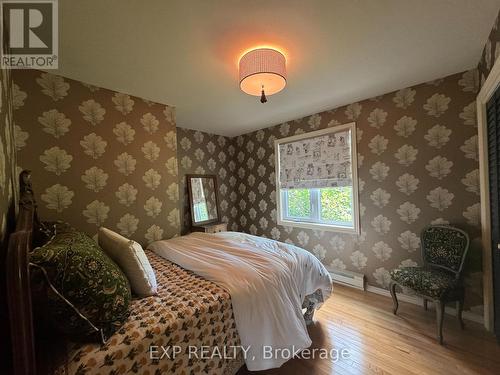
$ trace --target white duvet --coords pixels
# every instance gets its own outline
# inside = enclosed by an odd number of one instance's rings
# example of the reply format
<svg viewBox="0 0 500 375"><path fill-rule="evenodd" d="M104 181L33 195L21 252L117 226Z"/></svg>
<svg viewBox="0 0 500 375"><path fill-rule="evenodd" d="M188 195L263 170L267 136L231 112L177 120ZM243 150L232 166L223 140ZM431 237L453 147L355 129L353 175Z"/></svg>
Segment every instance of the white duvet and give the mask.
<svg viewBox="0 0 500 375"><path fill-rule="evenodd" d="M305 296L321 289L324 301L329 297L332 287L330 274L315 256L301 248L272 240L236 232L224 232L216 234L196 233L168 240L154 242L147 247L163 257L225 288L231 295L235 321L242 345L248 349L245 361L250 371L264 370L281 366L289 358L279 355L268 359L271 347L274 351L286 348L296 350L309 347L311 342L302 313L301 307Z"/></svg>

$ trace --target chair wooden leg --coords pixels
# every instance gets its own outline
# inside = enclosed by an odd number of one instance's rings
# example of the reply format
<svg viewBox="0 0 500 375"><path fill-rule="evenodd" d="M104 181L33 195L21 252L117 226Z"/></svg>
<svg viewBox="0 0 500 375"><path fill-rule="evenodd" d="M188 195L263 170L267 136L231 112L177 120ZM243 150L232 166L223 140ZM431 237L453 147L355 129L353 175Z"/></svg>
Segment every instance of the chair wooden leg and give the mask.
<svg viewBox="0 0 500 375"><path fill-rule="evenodd" d="M443 345L443 341L442 328L444 316L445 305L443 302L439 301L435 301L436 310L437 328L437 337L440 345Z"/></svg>
<svg viewBox="0 0 500 375"><path fill-rule="evenodd" d="M396 314L398 309L398 302L395 289L397 285L397 284L391 281L390 285L389 287L393 302L393 314L397 315Z"/></svg>
<svg viewBox="0 0 500 375"><path fill-rule="evenodd" d="M425 311L429 310L428 309L428 303L427 299L424 298L423 301L423 306Z"/></svg>

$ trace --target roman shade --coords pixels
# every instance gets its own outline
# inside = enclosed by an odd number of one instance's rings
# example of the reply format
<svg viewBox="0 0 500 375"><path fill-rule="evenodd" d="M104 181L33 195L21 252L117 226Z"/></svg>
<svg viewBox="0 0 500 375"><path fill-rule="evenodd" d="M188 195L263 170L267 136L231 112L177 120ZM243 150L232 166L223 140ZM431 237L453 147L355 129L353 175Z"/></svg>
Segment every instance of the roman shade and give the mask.
<svg viewBox="0 0 500 375"><path fill-rule="evenodd" d="M351 129L344 129L337 132L333 132L285 143L279 144L279 181L281 189L314 188L339 187L352 185L351 159Z"/></svg>

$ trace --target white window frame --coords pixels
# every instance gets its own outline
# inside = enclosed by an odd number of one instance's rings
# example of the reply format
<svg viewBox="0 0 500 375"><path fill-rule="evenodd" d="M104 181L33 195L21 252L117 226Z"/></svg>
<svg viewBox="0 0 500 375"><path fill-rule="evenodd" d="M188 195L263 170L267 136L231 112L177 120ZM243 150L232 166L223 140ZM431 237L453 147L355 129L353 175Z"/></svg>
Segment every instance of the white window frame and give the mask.
<svg viewBox="0 0 500 375"><path fill-rule="evenodd" d="M324 129L275 140L274 144L275 148L275 167L276 189L277 215L277 221L278 225L304 228L308 229L329 231L356 234L360 234L359 192L358 186L357 147L356 125L355 122L344 124ZM304 221L299 221L303 218L284 217L283 213L288 211L288 207L287 196L281 191L279 182L280 168L279 148L280 144L293 142L324 135L331 133L335 133L349 129L351 133L351 163L353 206L353 227L342 226L337 223L327 224L319 221L315 222L310 220ZM310 189L318 191L315 197L311 197L311 210L316 210L319 205L319 189Z"/></svg>

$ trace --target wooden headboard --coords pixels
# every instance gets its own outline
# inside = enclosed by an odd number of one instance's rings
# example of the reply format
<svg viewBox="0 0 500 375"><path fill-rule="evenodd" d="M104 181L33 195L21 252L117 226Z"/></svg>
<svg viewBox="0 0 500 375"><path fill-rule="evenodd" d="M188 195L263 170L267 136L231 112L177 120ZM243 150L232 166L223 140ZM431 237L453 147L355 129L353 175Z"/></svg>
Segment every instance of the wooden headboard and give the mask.
<svg viewBox="0 0 500 375"><path fill-rule="evenodd" d="M33 194L30 171L23 171L20 175L20 190L19 213L17 218L15 232L10 235L6 261L6 272L7 298L10 326L13 360L13 370L15 375L36 375L35 337L33 318L29 264L29 253L33 247L33 240L35 236L35 230L38 224L38 219L36 209L36 202Z"/></svg>

